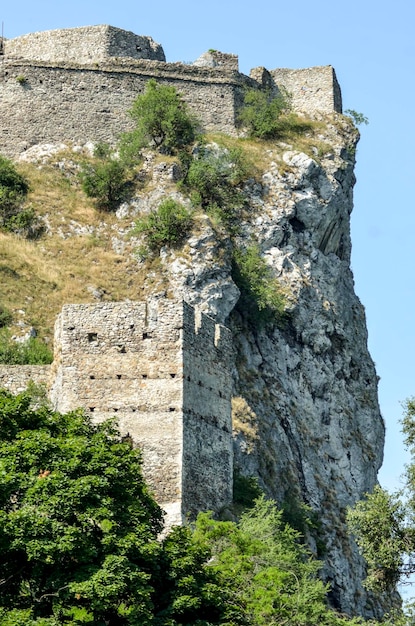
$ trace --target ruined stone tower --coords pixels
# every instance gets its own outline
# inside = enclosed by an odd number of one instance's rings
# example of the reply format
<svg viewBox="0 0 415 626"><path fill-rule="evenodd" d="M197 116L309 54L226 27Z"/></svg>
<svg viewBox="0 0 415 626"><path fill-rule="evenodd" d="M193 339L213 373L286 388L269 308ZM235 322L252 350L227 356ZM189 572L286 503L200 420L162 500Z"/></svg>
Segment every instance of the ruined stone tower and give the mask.
<svg viewBox="0 0 415 626"><path fill-rule="evenodd" d="M206 316L198 315L189 304L162 299L145 302L135 302L65 305L56 323L54 363L52 367L52 382L51 398L55 408L63 413L81 406L98 422L115 415L123 436L129 436L143 451L144 474L159 503L166 512L168 525L181 523L185 515L208 509L218 510L232 500L231 378L230 374L231 350L230 331Z"/></svg>

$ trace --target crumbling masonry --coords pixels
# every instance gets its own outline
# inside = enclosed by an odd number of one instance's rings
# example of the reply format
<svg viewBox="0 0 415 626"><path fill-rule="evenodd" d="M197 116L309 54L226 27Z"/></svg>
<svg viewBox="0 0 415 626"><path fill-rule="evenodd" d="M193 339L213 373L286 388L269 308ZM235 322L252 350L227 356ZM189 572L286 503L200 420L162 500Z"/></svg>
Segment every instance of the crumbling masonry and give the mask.
<svg viewBox="0 0 415 626"><path fill-rule="evenodd" d="M68 142L81 143L103 141L115 144L121 133L132 127L128 112L136 96L144 91L146 83L153 77L160 83L175 86L200 120L205 129L234 134L245 88L268 89L276 93L283 86L291 93L294 109L307 113L341 111L341 94L333 68L328 66L296 70L255 68L248 77L238 71L238 59L236 55L212 51L205 53L194 64L166 63L163 48L149 37L139 36L111 26L93 26L35 33L4 41L4 49L0 59L0 152L13 157L36 144Z"/></svg>

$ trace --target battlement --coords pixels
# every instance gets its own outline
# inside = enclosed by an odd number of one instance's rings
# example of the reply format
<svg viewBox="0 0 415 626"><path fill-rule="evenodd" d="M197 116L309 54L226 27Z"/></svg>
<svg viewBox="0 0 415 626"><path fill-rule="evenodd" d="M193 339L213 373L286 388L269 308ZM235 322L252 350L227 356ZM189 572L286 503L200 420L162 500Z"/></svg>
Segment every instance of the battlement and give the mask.
<svg viewBox="0 0 415 626"><path fill-rule="evenodd" d="M12 157L39 143L65 143L106 142L115 145L122 133L133 128L128 113L136 96L144 91L148 80L154 78L161 84L174 86L195 113L205 131L222 132L233 135L238 133L238 115L243 103L246 88L269 89L276 94L284 86L292 95L294 109L307 114L341 112L341 94L334 70L329 66L296 70L255 68L248 77L238 71L238 56L213 50L204 53L192 64L166 62L162 47L147 36L142 36L110 26L104 25L33 33L5 41L0 69L0 152Z"/></svg>
<svg viewBox="0 0 415 626"><path fill-rule="evenodd" d="M52 405L62 413L81 407L97 422L116 416L122 435L128 435L143 451L143 465L145 476L159 503L167 513L167 524L181 523L185 516L206 509L218 510L232 500L232 467L231 380L232 344L230 331L205 315L198 313L188 303L155 298L146 302L132 302L65 305L56 322L54 363L50 366L0 366L0 385L16 393L24 389L30 380L47 385Z"/></svg>

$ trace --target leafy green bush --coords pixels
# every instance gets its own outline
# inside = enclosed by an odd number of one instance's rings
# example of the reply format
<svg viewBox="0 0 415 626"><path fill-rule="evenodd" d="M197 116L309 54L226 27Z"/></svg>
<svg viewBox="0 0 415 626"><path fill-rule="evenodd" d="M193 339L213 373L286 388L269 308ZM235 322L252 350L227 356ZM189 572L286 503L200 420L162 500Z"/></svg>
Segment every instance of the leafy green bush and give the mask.
<svg viewBox="0 0 415 626"><path fill-rule="evenodd" d="M239 114L239 122L248 129L250 136L256 137L262 139L272 139L278 137L281 131L281 117L285 114L289 112L291 106L289 94L283 91L274 96L268 92L251 89L246 91L244 99L244 105Z"/></svg>
<svg viewBox="0 0 415 626"><path fill-rule="evenodd" d="M48 364L53 361L53 355L49 347L42 341L38 338L31 338L22 343L14 341L11 337L11 332L6 328L0 329L0 363L11 365L25 365Z"/></svg>
<svg viewBox="0 0 415 626"><path fill-rule="evenodd" d="M197 519L194 540L204 546L208 546L212 553L211 566L222 578L224 591L229 591L224 624L248 624L252 626L286 625L299 626L328 626L353 625L366 623L357 618L350 620L328 609L326 602L328 587L317 577L321 563L310 557L306 547L301 543L299 533L284 522L274 502L260 497L252 509L242 515L238 523L213 520L210 513L201 513Z"/></svg>
<svg viewBox="0 0 415 626"><path fill-rule="evenodd" d="M184 180L183 186L190 190L192 201L195 205L200 204L206 212L217 217L222 222L229 227L237 219L238 215L244 204L245 198L241 188L241 184L247 176L247 166L240 149L234 149L228 150L217 147L208 146L199 148L194 158L190 161L187 173Z"/></svg>
<svg viewBox="0 0 415 626"><path fill-rule="evenodd" d="M27 227L29 222L33 223L35 219L34 212L30 210L25 213L21 206L29 190L29 186L27 181L16 169L12 161L0 155L0 227L12 232L16 232L21 226L19 220L24 221Z"/></svg>
<svg viewBox="0 0 415 626"><path fill-rule="evenodd" d="M285 316L285 307L286 301L282 289L272 274L271 270L262 257L258 245L252 245L245 250L235 249L233 254L232 277L242 293L236 307L253 324L265 324L272 321L281 322Z"/></svg>
<svg viewBox="0 0 415 626"><path fill-rule="evenodd" d="M180 244L186 236L191 228L193 219L190 211L181 204L172 198L168 198L159 205L158 209L138 219L131 234L144 234L147 248L151 251L158 251L164 246L174 247Z"/></svg>
<svg viewBox="0 0 415 626"><path fill-rule="evenodd" d="M248 130L249 136L267 140L282 138L287 135L294 134L298 135L304 133L312 128L312 124L291 112L291 96L287 91L281 90L279 94L273 96L270 92L251 89L247 91L244 98L244 105L239 114L239 123Z"/></svg>
<svg viewBox="0 0 415 626"><path fill-rule="evenodd" d="M104 144L98 144L95 149L94 154L95 158L93 162L84 163L80 175L82 187L88 197L94 198L96 207L101 210L110 211L115 210L127 195L129 177L126 166L122 161L115 157L108 145Z"/></svg>
<svg viewBox="0 0 415 626"><path fill-rule="evenodd" d="M193 142L196 136L197 123L181 96L173 86L159 84L152 78L147 84L144 94L138 96L133 104L130 114L136 124L136 128L132 131L123 135L120 148L123 158L132 159L143 147L154 146L161 152L172 154Z"/></svg>
<svg viewBox="0 0 415 626"><path fill-rule="evenodd" d="M10 232L12 232L28 239L37 239L45 232L45 225L42 219L37 215L32 207L26 207L28 208L23 208L16 214L8 218L5 222L5 229Z"/></svg>

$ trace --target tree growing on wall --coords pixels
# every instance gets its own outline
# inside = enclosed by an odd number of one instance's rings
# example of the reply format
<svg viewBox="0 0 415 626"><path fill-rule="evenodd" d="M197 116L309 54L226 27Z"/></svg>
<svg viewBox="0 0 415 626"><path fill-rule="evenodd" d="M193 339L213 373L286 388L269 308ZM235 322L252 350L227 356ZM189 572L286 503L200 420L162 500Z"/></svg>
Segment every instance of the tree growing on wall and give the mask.
<svg viewBox="0 0 415 626"><path fill-rule="evenodd" d="M125 158L130 159L137 156L138 151L143 147L154 146L161 152L168 154L173 154L193 142L197 133L197 123L181 96L173 86L162 85L151 79L147 84L144 94L138 96L133 104L130 114L136 125L134 130L124 135L121 144L121 153Z"/></svg>

